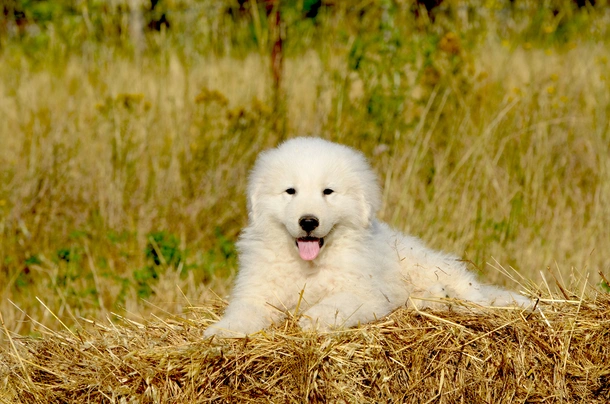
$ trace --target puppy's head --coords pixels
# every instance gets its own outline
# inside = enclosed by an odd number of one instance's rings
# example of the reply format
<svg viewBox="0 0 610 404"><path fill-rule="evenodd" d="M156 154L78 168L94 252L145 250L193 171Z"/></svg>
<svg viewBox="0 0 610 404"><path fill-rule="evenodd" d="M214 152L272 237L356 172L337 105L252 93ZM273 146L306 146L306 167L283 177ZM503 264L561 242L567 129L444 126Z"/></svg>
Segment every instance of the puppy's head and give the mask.
<svg viewBox="0 0 610 404"><path fill-rule="evenodd" d="M311 260L315 259L334 230L341 226L357 229L367 228L371 223L380 205L380 192L376 177L365 158L362 154L348 147L316 138L295 138L261 154L257 160L251 174L248 189L248 207L251 225L260 226L264 230L267 225L281 228L289 234L302 259Z"/></svg>

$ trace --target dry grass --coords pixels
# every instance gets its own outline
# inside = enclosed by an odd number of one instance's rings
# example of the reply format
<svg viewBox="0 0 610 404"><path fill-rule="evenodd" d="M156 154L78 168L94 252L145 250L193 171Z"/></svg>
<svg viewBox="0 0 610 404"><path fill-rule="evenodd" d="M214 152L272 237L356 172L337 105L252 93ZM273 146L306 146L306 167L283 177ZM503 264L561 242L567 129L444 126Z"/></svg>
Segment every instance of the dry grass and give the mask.
<svg viewBox="0 0 610 404"><path fill-rule="evenodd" d="M117 302L124 280L133 280L133 271L148 264L143 253L151 231L161 230L176 235L186 253L187 277L175 277L173 268L160 274L153 287L164 290L150 297L153 304L177 310L182 291L193 301L201 300L214 265L222 265L223 254L210 255L219 248L218 232L233 241L245 222L245 177L257 153L282 138L271 128L277 118L265 102L252 101L253 94L265 99L260 82L247 77L266 76L266 59L252 55L245 60L215 59L187 70L174 58L167 67L152 66L144 72L130 62L118 60L95 71L80 59L71 60L59 76L22 67L20 82L0 81L1 92L15 95L3 98L2 147L0 153L5 181L1 188L3 238L0 247L3 264L3 311L15 327L20 314L5 300L9 298L38 319L46 312L29 296L40 296L58 313L90 317L126 308L128 312L149 312L130 287ZM288 98L288 136L302 134L323 135L363 150L371 158L385 188L382 220L419 236L434 247L456 253L474 262L488 281L503 282L484 264L493 258L513 266L532 279L549 266L568 277L571 272L591 272L593 282L599 270L607 270L609 200L608 111L610 103L607 81L601 80L607 66L608 47L588 43L563 53L507 48L489 42L474 54L476 69L485 74L466 95L448 87L431 88L421 102L409 99L400 120L415 121L418 125L400 132L375 134L357 92L340 117L336 115L337 101L345 89L333 87L332 70L321 73L313 68L323 62L312 53L287 62L287 93L296 95ZM194 102L203 88L222 91L230 104ZM70 262L57 258L60 250L73 251L77 259ZM362 86L356 77L349 88ZM13 70L1 63L4 72Z"/></svg>
<svg viewBox="0 0 610 404"><path fill-rule="evenodd" d="M610 401L610 294L595 294L583 300L584 289L578 295L554 296L545 295L534 313L496 308L483 309L466 305L456 311L420 312L400 309L378 322L354 329L326 334L303 334L291 320L243 340L203 340L202 333L211 318L217 315L219 308L193 308L189 316L172 316L140 323L129 320L90 324L82 330L56 332L46 329L40 338L26 338L12 335L11 346L2 348L0 365L1 391L4 402L37 403L83 402L132 403L275 402L455 402L486 403L543 402L554 403L575 402L600 403Z"/></svg>

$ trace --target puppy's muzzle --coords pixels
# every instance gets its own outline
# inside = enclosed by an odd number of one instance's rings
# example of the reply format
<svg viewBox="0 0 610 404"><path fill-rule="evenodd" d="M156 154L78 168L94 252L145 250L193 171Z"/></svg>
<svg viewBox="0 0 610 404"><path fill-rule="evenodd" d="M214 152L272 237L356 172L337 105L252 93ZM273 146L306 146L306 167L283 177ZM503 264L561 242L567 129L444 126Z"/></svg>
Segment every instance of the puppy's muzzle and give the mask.
<svg viewBox="0 0 610 404"><path fill-rule="evenodd" d="M308 234L310 233L319 226L319 222L318 218L312 215L304 215L306 216L302 216L299 220L299 224L302 229Z"/></svg>

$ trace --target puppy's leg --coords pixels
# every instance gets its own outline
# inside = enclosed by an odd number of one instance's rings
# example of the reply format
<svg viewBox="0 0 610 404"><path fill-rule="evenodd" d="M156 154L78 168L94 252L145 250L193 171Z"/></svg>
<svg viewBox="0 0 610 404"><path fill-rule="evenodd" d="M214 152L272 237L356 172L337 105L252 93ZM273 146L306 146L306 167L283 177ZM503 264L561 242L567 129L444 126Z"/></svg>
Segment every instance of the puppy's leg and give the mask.
<svg viewBox="0 0 610 404"><path fill-rule="evenodd" d="M485 304L493 306L504 307L521 307L525 308L529 306L533 306L532 300L515 292L488 285L480 285L480 290L485 300Z"/></svg>
<svg viewBox="0 0 610 404"><path fill-rule="evenodd" d="M372 321L377 318L377 314L384 315L392 309L384 306L377 301L366 300L355 294L347 292L342 292L323 299L318 303L314 305L305 312L299 322L302 329L307 330L312 330L327 331L334 328L347 328ZM382 295L380 299L385 299Z"/></svg>
<svg viewBox="0 0 610 404"><path fill-rule="evenodd" d="M475 280L463 281L459 280L450 285L446 285L447 297L470 301L485 306L512 307L521 307L525 308L532 305L532 300L520 295L516 292L509 291L501 288L489 285L485 285Z"/></svg>
<svg viewBox="0 0 610 404"><path fill-rule="evenodd" d="M234 299L228 306L222 319L216 323L209 326L203 334L207 337L212 336L241 338L270 326L273 322L280 314L277 310L267 304L266 302L259 299L242 299Z"/></svg>

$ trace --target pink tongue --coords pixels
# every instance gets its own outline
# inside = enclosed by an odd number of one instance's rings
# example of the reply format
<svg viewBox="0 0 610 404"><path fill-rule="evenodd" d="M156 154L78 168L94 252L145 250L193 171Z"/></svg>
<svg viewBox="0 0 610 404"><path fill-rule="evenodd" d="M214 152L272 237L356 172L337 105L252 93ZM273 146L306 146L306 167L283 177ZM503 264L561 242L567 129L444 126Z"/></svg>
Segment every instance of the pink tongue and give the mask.
<svg viewBox="0 0 610 404"><path fill-rule="evenodd" d="M304 240L298 239L297 242L300 256L303 260L307 260L307 261L315 259L319 255L320 249L319 240Z"/></svg>

